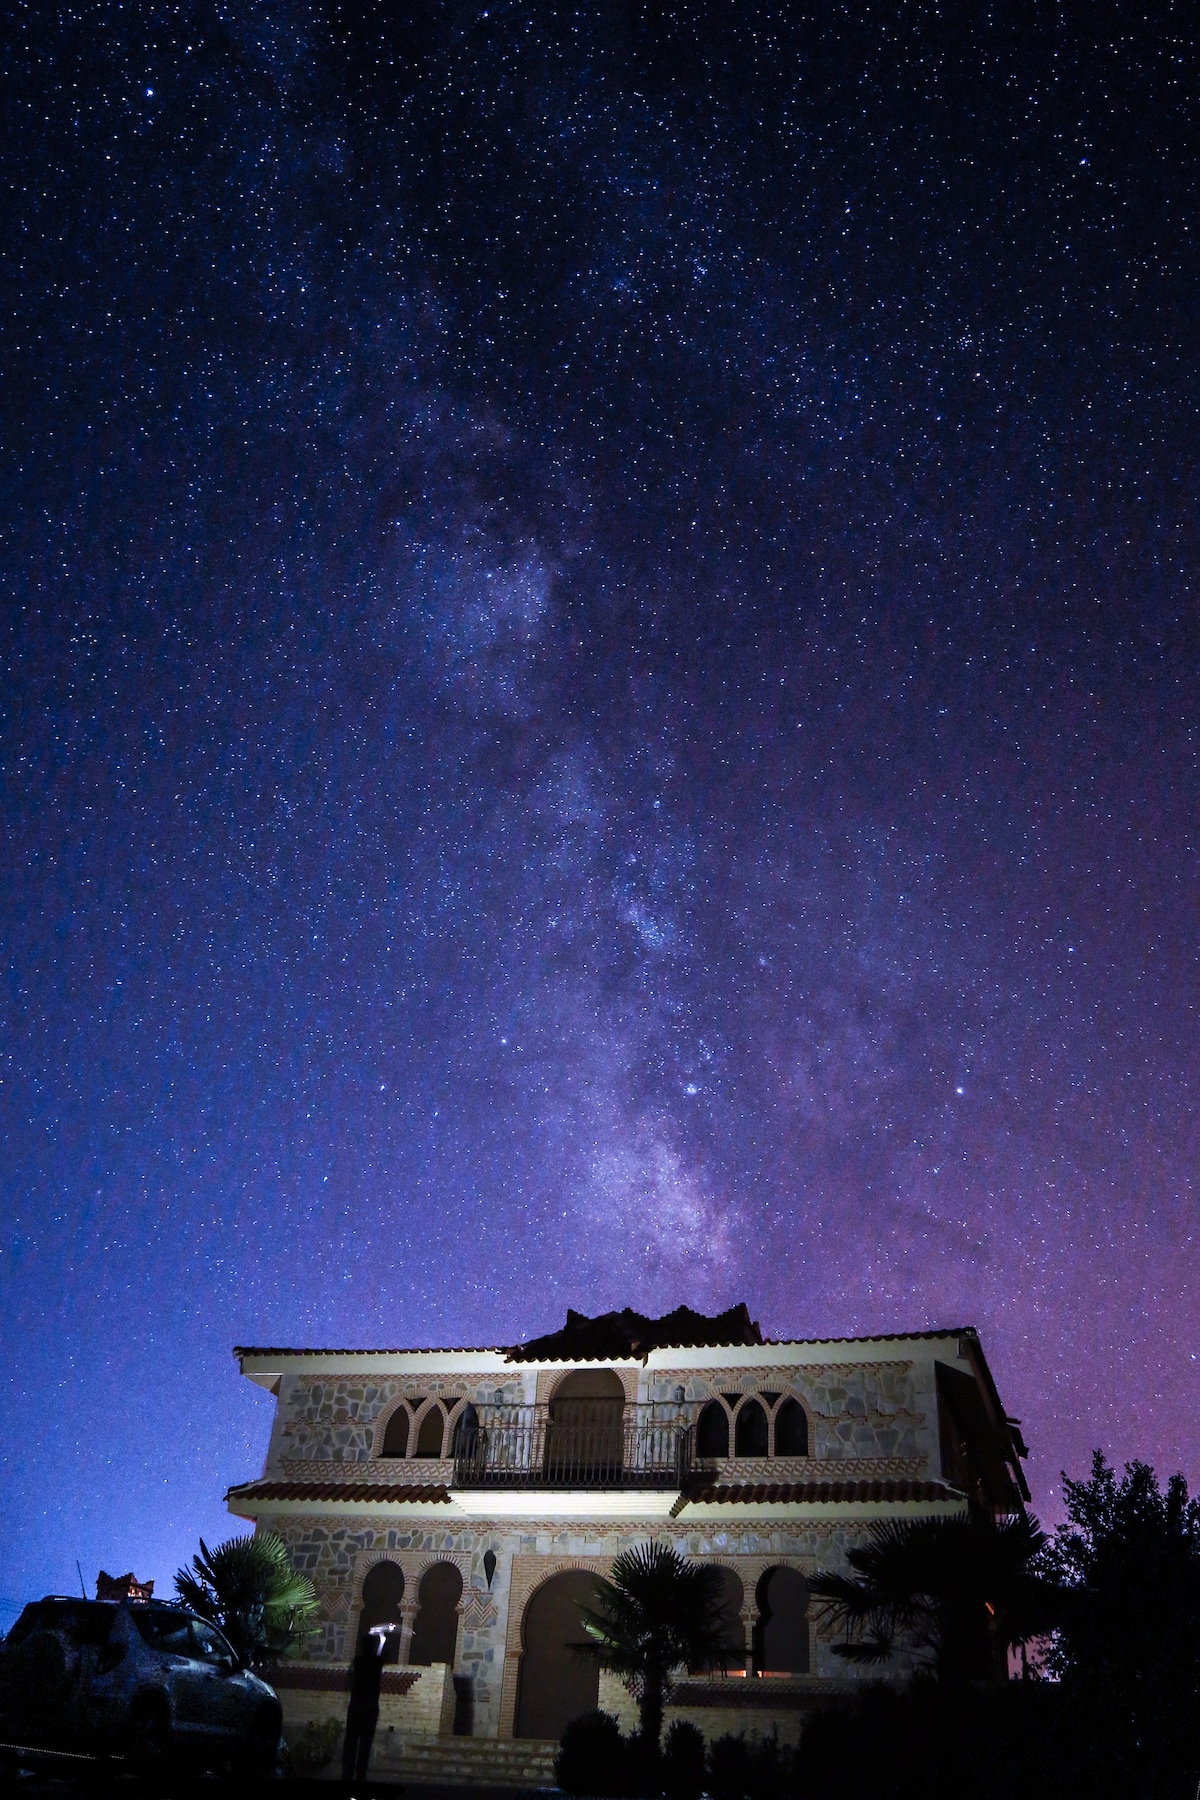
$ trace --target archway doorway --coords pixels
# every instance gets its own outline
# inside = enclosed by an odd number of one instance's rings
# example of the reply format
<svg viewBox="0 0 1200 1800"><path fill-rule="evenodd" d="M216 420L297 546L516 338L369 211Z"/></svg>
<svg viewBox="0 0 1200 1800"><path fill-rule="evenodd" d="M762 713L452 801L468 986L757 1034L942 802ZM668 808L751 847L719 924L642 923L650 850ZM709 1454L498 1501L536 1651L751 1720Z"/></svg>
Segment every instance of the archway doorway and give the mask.
<svg viewBox="0 0 1200 1800"><path fill-rule="evenodd" d="M754 1665L756 1673L808 1673L810 1664L808 1615L809 1589L804 1576L796 1569L780 1566L766 1571L759 1581L756 1592L758 1615L754 1631Z"/></svg>
<svg viewBox="0 0 1200 1800"><path fill-rule="evenodd" d="M372 1566L363 1580L361 1610L356 1648L361 1648L371 1626L387 1623L399 1626L401 1622L401 1605L405 1586L403 1573L398 1565L388 1561L382 1561ZM386 1639L383 1662L395 1664L399 1659L400 1633L398 1629Z"/></svg>
<svg viewBox="0 0 1200 1800"><path fill-rule="evenodd" d="M549 1405L544 1461L546 1480L557 1485L575 1486L612 1480L620 1474L623 1461L623 1418L626 1394L620 1380L611 1369L569 1373L558 1385Z"/></svg>
<svg viewBox="0 0 1200 1800"><path fill-rule="evenodd" d="M559 1739L570 1720L597 1708L599 1672L597 1661L571 1648L584 1640L579 1614L580 1604L590 1604L595 1594L594 1577L584 1570L568 1570L551 1577L534 1592L526 1608L522 1631L523 1650L514 1736L547 1740Z"/></svg>

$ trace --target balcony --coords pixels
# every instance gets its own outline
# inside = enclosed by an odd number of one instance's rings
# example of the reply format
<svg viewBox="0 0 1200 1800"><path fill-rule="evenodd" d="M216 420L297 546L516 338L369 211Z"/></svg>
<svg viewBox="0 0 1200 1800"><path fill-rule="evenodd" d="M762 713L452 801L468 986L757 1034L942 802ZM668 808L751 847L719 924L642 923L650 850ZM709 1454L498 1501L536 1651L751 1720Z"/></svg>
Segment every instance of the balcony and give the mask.
<svg viewBox="0 0 1200 1800"><path fill-rule="evenodd" d="M678 1409L662 1405L616 1406L601 1401L572 1403L566 1417L556 1417L544 1407L501 1408L461 1427L454 1444L454 1485L461 1488L618 1489L680 1489L687 1480L691 1466L691 1428Z"/></svg>

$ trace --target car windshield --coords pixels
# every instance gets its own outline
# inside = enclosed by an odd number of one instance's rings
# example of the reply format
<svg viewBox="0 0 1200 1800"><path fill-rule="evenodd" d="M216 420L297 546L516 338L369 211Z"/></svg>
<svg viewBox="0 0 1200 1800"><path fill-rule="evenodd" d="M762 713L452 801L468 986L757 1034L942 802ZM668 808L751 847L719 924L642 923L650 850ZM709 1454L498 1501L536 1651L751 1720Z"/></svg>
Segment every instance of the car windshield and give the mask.
<svg viewBox="0 0 1200 1800"><path fill-rule="evenodd" d="M191 1621L186 1613L139 1605L130 1607L130 1612L139 1633L148 1646L163 1652L188 1657L194 1655L190 1628Z"/></svg>
<svg viewBox="0 0 1200 1800"><path fill-rule="evenodd" d="M236 1661L228 1643L216 1627L205 1621L193 1618L191 1624L193 1654L203 1661L216 1664L230 1664Z"/></svg>

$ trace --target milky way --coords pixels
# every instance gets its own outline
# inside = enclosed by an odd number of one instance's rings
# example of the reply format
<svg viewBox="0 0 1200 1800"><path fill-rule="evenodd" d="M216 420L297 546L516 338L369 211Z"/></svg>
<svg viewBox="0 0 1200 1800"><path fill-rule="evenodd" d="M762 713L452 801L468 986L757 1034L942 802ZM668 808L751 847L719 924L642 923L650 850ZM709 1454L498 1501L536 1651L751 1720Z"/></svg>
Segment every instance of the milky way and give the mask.
<svg viewBox="0 0 1200 1800"><path fill-rule="evenodd" d="M820 1336L975 1322L1034 1450L1029 1471L1042 1510L1095 1446L1199 1475L1197 1298L1197 348L1194 8L668 5L335 5L198 4L14 9L10 22L4 340L5 985L3 991L4 1600L75 1584L74 1562L167 1578L198 1537L224 1533L223 1488L259 1468L270 1403L236 1378L233 1342L391 1345L511 1343L581 1308L749 1305L771 1335Z"/></svg>

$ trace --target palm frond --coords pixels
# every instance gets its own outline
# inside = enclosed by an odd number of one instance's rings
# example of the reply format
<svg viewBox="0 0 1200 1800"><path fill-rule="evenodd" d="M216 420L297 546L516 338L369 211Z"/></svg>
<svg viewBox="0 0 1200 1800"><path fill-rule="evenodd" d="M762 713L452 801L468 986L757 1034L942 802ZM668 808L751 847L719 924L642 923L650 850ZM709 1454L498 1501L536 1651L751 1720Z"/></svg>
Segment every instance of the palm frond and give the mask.
<svg viewBox="0 0 1200 1800"><path fill-rule="evenodd" d="M867 1540L846 1553L850 1572L822 1572L809 1580L824 1619L847 1638L837 1652L851 1661L881 1661L902 1637L915 1649L930 1651L941 1671L981 1674L1002 1664L1005 1650L1052 1629L1057 1602L1053 1583L1039 1573L1047 1538L1035 1518L1022 1514L997 1522L971 1515L932 1519L879 1521L871 1526Z"/></svg>
<svg viewBox="0 0 1200 1800"><path fill-rule="evenodd" d="M230 1539L211 1551L202 1538L190 1569L181 1569L176 1575L176 1593L186 1606L220 1626L244 1661L257 1664L286 1654L313 1628L317 1609L315 1590L309 1578L295 1569L285 1543L274 1533Z"/></svg>

